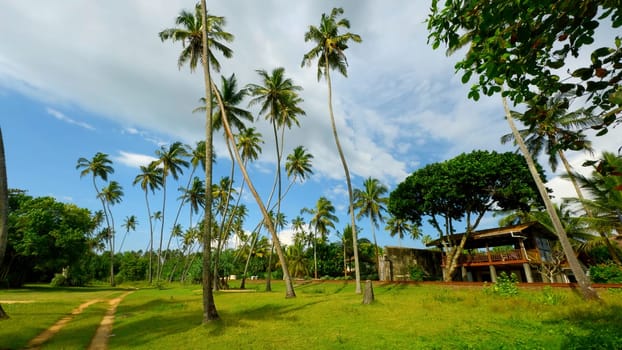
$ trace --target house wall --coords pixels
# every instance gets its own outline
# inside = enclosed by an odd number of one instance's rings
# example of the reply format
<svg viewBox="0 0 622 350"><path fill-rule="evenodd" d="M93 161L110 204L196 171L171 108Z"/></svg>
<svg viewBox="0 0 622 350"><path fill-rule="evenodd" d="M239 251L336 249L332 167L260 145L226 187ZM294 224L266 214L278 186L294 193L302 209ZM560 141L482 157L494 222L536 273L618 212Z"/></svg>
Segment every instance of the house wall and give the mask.
<svg viewBox="0 0 622 350"><path fill-rule="evenodd" d="M381 259L380 264L379 279L382 281L406 281L410 280L410 269L415 266L420 266L426 274L426 279L435 280L440 280L442 276L441 263L441 253L437 251L400 247L384 247L384 258Z"/></svg>

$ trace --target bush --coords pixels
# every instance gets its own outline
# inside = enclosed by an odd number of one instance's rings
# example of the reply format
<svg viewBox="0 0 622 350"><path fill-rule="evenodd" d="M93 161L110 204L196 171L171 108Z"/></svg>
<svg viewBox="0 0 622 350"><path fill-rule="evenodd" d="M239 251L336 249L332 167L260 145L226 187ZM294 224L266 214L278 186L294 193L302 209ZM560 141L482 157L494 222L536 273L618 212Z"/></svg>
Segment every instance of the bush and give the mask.
<svg viewBox="0 0 622 350"><path fill-rule="evenodd" d="M554 292L552 287L550 286L546 286L542 289L542 293L537 300L544 304L549 305L557 305L564 301L566 299L564 295L560 294Z"/></svg>
<svg viewBox="0 0 622 350"><path fill-rule="evenodd" d="M516 296L518 293L518 280L517 276L513 272L509 277L506 272L501 272L497 277L496 282L490 287L485 286L485 291L489 292L503 296Z"/></svg>
<svg viewBox="0 0 622 350"><path fill-rule="evenodd" d="M67 279L63 274L57 273L53 278L50 283L51 286L53 287L57 287L66 286L67 284Z"/></svg>
<svg viewBox="0 0 622 350"><path fill-rule="evenodd" d="M595 283L622 283L622 269L618 265L611 263L606 264L600 264L591 266L589 271L591 279Z"/></svg>
<svg viewBox="0 0 622 350"><path fill-rule="evenodd" d="M425 272L421 266L417 265L413 266L411 266L409 270L410 280L420 282L425 280L427 276L426 272Z"/></svg>

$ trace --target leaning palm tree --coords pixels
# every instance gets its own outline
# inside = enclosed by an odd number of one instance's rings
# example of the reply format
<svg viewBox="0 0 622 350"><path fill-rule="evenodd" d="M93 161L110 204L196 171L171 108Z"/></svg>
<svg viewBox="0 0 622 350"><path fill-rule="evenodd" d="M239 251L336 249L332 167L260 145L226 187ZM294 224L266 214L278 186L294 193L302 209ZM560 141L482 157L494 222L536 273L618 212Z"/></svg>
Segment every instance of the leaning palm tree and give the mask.
<svg viewBox="0 0 622 350"><path fill-rule="evenodd" d="M161 188L163 184L163 171L155 162L151 162L146 166L140 166L140 173L135 178L132 185L140 184L141 189L144 191L149 224L150 239L149 240L149 259L148 276L149 282L151 285L153 275L152 271L153 253L153 220L148 196L149 190L153 194L155 190Z"/></svg>
<svg viewBox="0 0 622 350"><path fill-rule="evenodd" d="M316 203L315 207L311 209L307 208L302 208L301 213L306 213L312 215L309 221L309 225L314 229L313 245L314 257L314 275L315 279L318 279L317 249L318 233L323 242L326 238L330 228L335 228L335 223L339 221L337 216L335 214L335 208L330 200L325 197L320 197Z"/></svg>
<svg viewBox="0 0 622 350"><path fill-rule="evenodd" d="M311 65L313 61L317 58L317 76L318 82L322 77L326 78L328 90L328 102L329 112L333 134L341 162L343 166L347 184L349 199L349 209L351 221L351 225L353 229L353 246L355 263L356 285L356 293L361 293L360 269L359 265L355 217L353 204L354 202L353 193L348 165L339 141L332 104L332 89L330 73L331 68L339 71L342 75L347 76L347 60L344 52L348 47L348 42L353 41L358 43L362 41L361 36L349 32L340 34L340 28L349 29L350 25L348 20L344 18L337 20L345 12L340 8L333 8L330 15L322 14L319 27L310 26L309 31L305 33L305 42L310 41L314 42L316 46L304 55L302 65Z"/></svg>
<svg viewBox="0 0 622 350"><path fill-rule="evenodd" d="M126 229L122 240L120 246L119 244L118 252L121 252L123 245L128 233L131 231L135 231L138 223L137 219L135 215L129 215L131 216L126 216L122 225L121 226Z"/></svg>
<svg viewBox="0 0 622 350"><path fill-rule="evenodd" d="M8 185L6 167L6 161L1 127L0 130L0 267L2 264L8 242ZM8 318L8 316L0 304L0 320Z"/></svg>
<svg viewBox="0 0 622 350"><path fill-rule="evenodd" d="M183 175L183 168L189 166L189 162L185 158L189 156L189 153L185 145L180 142L175 142L168 146L161 146L161 148L156 151L157 161L156 159L155 164L162 167L163 182L162 185L163 196L162 205L162 216L158 252L158 261L156 273L156 280L159 281L161 276L162 268L162 249L165 221L167 190L167 179L170 174L176 181L182 173Z"/></svg>
<svg viewBox="0 0 622 350"><path fill-rule="evenodd" d="M354 189L354 208L359 210L356 216L359 219L364 216L368 217L370 220L372 235L374 241L376 260L376 267L378 272L380 272L379 248L378 247L375 232L375 228L379 228L379 222L383 222L383 212L386 212L386 206L388 202L388 188L380 183L379 180L369 177L364 182L363 189Z"/></svg>
<svg viewBox="0 0 622 350"><path fill-rule="evenodd" d="M115 181L112 181L102 189L99 195L100 198L104 204L104 211L110 220L110 225L107 229L107 238L110 250L110 282L111 286L115 286L114 277L114 256L115 234L116 234L115 229L114 218L112 214L111 206L121 202L123 194L122 188L119 183Z"/></svg>

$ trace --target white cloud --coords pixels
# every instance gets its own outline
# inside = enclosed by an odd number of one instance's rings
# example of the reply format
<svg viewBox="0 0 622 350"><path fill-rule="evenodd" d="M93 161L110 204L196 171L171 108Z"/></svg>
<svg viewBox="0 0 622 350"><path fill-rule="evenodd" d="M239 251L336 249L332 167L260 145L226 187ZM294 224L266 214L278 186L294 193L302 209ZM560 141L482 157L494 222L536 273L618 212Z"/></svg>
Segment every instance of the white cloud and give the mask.
<svg viewBox="0 0 622 350"><path fill-rule="evenodd" d="M119 151L119 155L113 158L115 161L132 168L138 168L141 166L145 166L152 162L156 160L156 158L151 156L123 151Z"/></svg>
<svg viewBox="0 0 622 350"><path fill-rule="evenodd" d="M84 122L77 121L56 110L52 108L48 107L47 109L46 107L46 112L51 115L58 120L59 120L63 122L81 127L85 129L91 130L95 130L95 128L89 124Z"/></svg>

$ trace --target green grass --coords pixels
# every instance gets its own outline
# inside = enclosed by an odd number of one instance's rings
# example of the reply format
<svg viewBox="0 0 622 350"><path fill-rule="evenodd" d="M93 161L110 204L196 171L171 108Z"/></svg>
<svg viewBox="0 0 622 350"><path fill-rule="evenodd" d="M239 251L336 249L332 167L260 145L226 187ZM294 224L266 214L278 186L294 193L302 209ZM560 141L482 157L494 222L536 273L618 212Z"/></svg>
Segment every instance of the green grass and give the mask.
<svg viewBox="0 0 622 350"><path fill-rule="evenodd" d="M262 292L264 286L254 281L249 287L255 290L246 293L216 292L215 301L222 320L202 325L201 287L197 285L155 289L143 288L127 296L118 308L110 344L111 349L319 349L573 349L609 349L622 348L622 292L599 290L606 303L584 303L576 291L562 289L521 289L516 297L500 297L480 287L451 287L439 285L374 284L376 302L370 305L362 305L362 296L354 294L354 282L309 282L296 286L297 298L285 300L283 283L274 282L272 293ZM36 303L2 305L12 318L0 323L0 349L19 349L33 337L77 306L82 301L102 297L109 298L119 295L122 291L78 289L60 290L40 288L16 291L0 291L0 300L36 300ZM106 304L98 303L93 305L58 334L45 349L82 348L87 344L104 312ZM41 305L48 305L43 313Z"/></svg>

